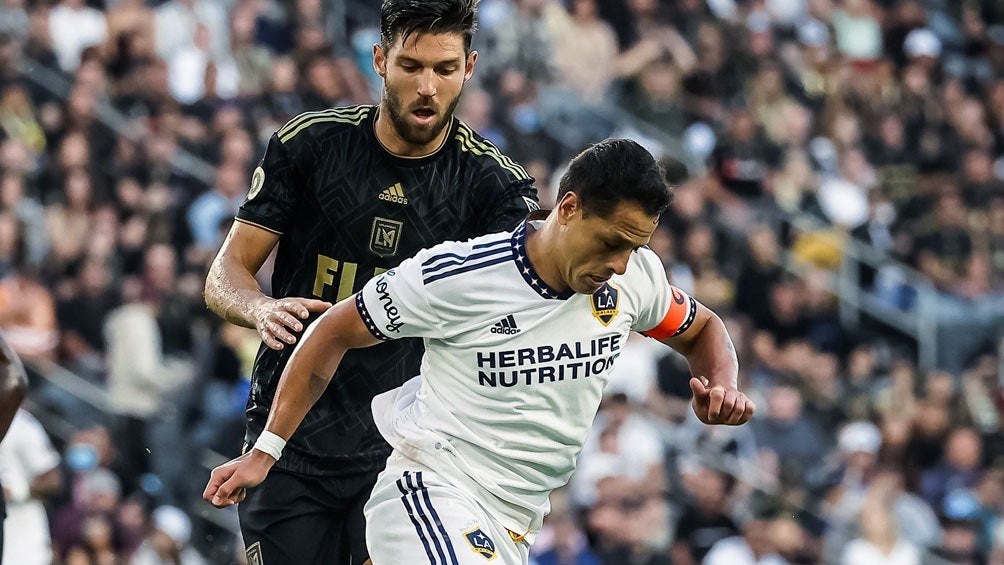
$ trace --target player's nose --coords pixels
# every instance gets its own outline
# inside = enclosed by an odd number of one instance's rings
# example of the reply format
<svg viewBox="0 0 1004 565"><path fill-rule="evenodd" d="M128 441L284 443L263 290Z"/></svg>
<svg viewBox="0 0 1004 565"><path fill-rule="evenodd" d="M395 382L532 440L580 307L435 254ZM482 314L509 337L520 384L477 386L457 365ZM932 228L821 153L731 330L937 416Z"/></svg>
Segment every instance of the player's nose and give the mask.
<svg viewBox="0 0 1004 565"><path fill-rule="evenodd" d="M425 97L431 97L436 95L435 73L433 69L429 69L419 75L418 82L418 95Z"/></svg>
<svg viewBox="0 0 1004 565"><path fill-rule="evenodd" d="M615 257L608 263L607 267L614 273L618 275L623 275L626 271L627 265L630 257L630 253L625 254L621 254Z"/></svg>

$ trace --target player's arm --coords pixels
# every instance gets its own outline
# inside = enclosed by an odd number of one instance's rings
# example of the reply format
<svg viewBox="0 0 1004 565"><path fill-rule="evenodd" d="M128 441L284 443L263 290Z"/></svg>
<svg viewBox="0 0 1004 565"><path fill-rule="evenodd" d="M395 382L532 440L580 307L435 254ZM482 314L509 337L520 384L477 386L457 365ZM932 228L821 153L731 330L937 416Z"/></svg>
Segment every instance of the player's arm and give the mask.
<svg viewBox="0 0 1004 565"><path fill-rule="evenodd" d="M339 303L327 311L308 329L294 351L281 376L264 431L255 446L245 454L213 470L203 498L218 507L226 507L240 502L244 496L244 488L260 484L276 461L286 441L291 437L310 409L323 394L348 349L368 347L380 342L366 327L352 298Z"/></svg>
<svg viewBox="0 0 1004 565"><path fill-rule="evenodd" d="M697 302L697 312L692 326L680 335L663 339L663 342L682 354L687 359L692 376L690 384L694 397L694 409L700 420L707 424L741 425L749 421L755 410L754 403L738 390L738 362L734 346L723 321L714 312Z"/></svg>
<svg viewBox="0 0 1004 565"><path fill-rule="evenodd" d="M663 282L658 293L662 297L650 312L664 312L657 325L642 333L668 345L680 353L687 359L691 373L690 386L694 395L693 408L699 419L706 424L740 425L746 423L753 415L756 406L738 389L738 362L734 346L724 323L716 314L682 291ZM660 265L652 267L660 270L660 276L664 282L665 274Z"/></svg>
<svg viewBox="0 0 1004 565"><path fill-rule="evenodd" d="M19 407L27 392L27 376L21 361L0 332L0 441L4 438Z"/></svg>
<svg viewBox="0 0 1004 565"><path fill-rule="evenodd" d="M294 297L275 299L264 294L255 276L278 241L279 235L265 229L240 221L235 221L221 249L213 262L206 280L205 297L209 309L231 323L245 327L256 328L264 343L272 349L282 349L285 344L293 344L297 341L294 332L303 331L302 321L308 317L310 312L323 312L331 306L328 302L313 299Z"/></svg>
<svg viewBox="0 0 1004 565"><path fill-rule="evenodd" d="M255 172L251 190L211 267L206 282L204 294L208 308L232 324L256 329L264 343L272 349L281 349L296 342L296 334L303 329L303 321L312 312L322 312L331 306L328 302L306 298L290 297L276 299L264 295L255 276L279 240L281 233L291 227L302 189L290 152L277 136L273 135L263 158Z"/></svg>
<svg viewBox="0 0 1004 565"><path fill-rule="evenodd" d="M367 328L355 304L354 298L350 298L341 302L323 314L309 329L293 353L280 378L276 394L264 430L288 440L310 409L322 395L336 371L345 353L350 349L369 347L381 342Z"/></svg>

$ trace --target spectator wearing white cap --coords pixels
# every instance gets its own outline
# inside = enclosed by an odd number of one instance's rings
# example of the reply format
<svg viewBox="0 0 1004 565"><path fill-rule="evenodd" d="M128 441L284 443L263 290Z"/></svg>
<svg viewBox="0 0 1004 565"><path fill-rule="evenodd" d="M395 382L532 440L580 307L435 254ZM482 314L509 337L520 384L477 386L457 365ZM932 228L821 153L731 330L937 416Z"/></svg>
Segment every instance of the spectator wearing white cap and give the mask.
<svg viewBox="0 0 1004 565"><path fill-rule="evenodd" d="M940 39L930 29L924 28L918 28L910 32L905 38L903 47L905 55L911 59L925 57L933 59L937 59L941 56L942 50L942 44Z"/></svg>
<svg viewBox="0 0 1004 565"><path fill-rule="evenodd" d="M206 561L196 550L189 545L192 527L191 520L181 509L171 506L160 506L151 514L152 530L146 539L137 551L132 560L132 565L206 565Z"/></svg>

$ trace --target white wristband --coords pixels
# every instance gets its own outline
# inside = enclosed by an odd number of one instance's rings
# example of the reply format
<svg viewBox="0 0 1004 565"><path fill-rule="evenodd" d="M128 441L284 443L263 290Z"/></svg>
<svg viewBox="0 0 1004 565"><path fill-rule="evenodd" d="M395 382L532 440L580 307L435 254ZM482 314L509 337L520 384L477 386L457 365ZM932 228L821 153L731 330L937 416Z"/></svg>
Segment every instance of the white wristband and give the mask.
<svg viewBox="0 0 1004 565"><path fill-rule="evenodd" d="M277 460L279 460L281 453L287 442L278 435L266 430L264 430L260 435L255 444L253 449L257 449Z"/></svg>

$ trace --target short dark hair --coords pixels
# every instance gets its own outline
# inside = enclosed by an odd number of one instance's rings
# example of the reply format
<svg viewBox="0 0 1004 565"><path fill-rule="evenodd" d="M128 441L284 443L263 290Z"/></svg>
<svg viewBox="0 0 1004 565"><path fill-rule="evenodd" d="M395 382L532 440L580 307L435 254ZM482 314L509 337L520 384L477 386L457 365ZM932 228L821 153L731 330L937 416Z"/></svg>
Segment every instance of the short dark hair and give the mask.
<svg viewBox="0 0 1004 565"><path fill-rule="evenodd" d="M672 199L672 190L667 184L662 170L652 155L639 144L631 140L611 138L602 141L586 149L574 158L560 180L558 198L559 202L568 192L576 192L586 213L594 213L602 217L608 217L621 202L628 201L636 203L649 215L658 216L668 207Z"/></svg>
<svg viewBox="0 0 1004 565"><path fill-rule="evenodd" d="M477 30L476 11L480 0L383 0L381 7L381 21L380 25L381 41L385 49L389 49L399 37L405 42L414 33L458 33L463 35L465 50L469 52L474 34Z"/></svg>

